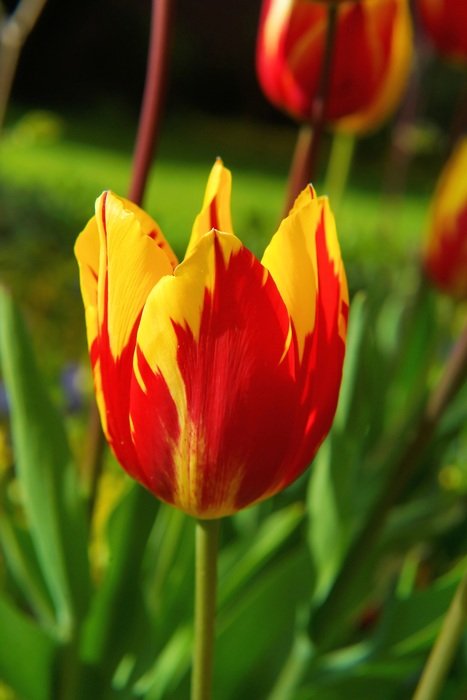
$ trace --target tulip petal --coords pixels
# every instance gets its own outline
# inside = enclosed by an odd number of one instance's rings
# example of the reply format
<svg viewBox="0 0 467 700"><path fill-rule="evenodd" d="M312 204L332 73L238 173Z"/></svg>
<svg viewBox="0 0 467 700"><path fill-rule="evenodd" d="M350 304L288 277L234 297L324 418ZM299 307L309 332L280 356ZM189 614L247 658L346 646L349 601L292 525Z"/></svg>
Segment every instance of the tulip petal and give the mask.
<svg viewBox="0 0 467 700"><path fill-rule="evenodd" d="M465 67L467 60L467 3L456 0L417 0L416 4L420 23L441 55L446 58Z"/></svg>
<svg viewBox="0 0 467 700"><path fill-rule="evenodd" d="M155 223L137 207L109 192L98 200L96 215L100 238L100 261L98 289L98 312L101 325L105 323L107 327L111 353L116 359L125 348L148 295L155 283L163 276L172 273L176 259L165 240L161 240L161 234Z"/></svg>
<svg viewBox="0 0 467 700"><path fill-rule="evenodd" d="M308 187L299 196L290 214L283 222L265 252L262 263L270 272L288 309L292 322L293 336L297 350L297 359L295 367L295 380L301 392L298 399L301 409L302 450L298 449L290 457L290 465L281 488L295 479L303 468L303 464L309 463L330 428L336 409L344 356L348 311L348 290L333 217L326 197L317 198L312 187Z"/></svg>
<svg viewBox="0 0 467 700"><path fill-rule="evenodd" d="M129 394L136 335L143 306L152 287L165 275L172 274L175 257L151 218L131 203L106 191L96 202L96 215L88 224L78 239L75 250L80 267L82 292L85 303L88 339L98 404L105 433L119 461L133 474L138 467L131 440L129 417Z"/></svg>
<svg viewBox="0 0 467 700"><path fill-rule="evenodd" d="M466 178L467 164L467 138L463 138L458 143L442 172L437 185L430 211L430 224L424 252L424 266L428 275L440 289L456 298L467 298L467 182Z"/></svg>
<svg viewBox="0 0 467 700"><path fill-rule="evenodd" d="M94 216L78 237L75 246L75 254L79 264L80 276L80 283L86 316L86 324L89 349L98 335L97 312L97 286L99 266L99 236L96 222Z"/></svg>
<svg viewBox="0 0 467 700"><path fill-rule="evenodd" d="M391 0L391 2L375 4L373 11L367 15L368 55L373 55L374 75L374 88L371 99L362 108L338 120L336 125L340 130L355 133L360 133L376 127L394 110L401 99L406 85L413 54L413 41L410 11L406 0Z"/></svg>
<svg viewBox="0 0 467 700"><path fill-rule="evenodd" d="M288 464L288 458L299 440L295 424L300 407L297 398L298 389L293 374L293 349L290 344L290 326L288 313L271 276L235 236L214 231L201 238L192 255L176 269L173 277L166 277L154 288L146 304L139 328L130 406L135 448L144 471L143 483L159 497L193 515L206 518L227 515L276 491Z"/></svg>
<svg viewBox="0 0 467 700"><path fill-rule="evenodd" d="M331 280L332 286L348 305L348 299L344 271L333 218L327 198L318 198L310 185L298 197L289 215L283 222L263 255L262 264L270 271L290 314L298 342L299 358L303 356L305 341L313 330L315 325L319 279L317 252L317 243L324 247L333 270L332 274L336 281ZM318 236L325 238L319 241ZM345 340L345 332L341 332Z"/></svg>
<svg viewBox="0 0 467 700"><path fill-rule="evenodd" d="M227 233L233 233L230 209L231 187L231 172L223 166L222 160L218 157L211 171L206 188L202 208L195 220L186 253L186 259L190 255L202 236L213 229Z"/></svg>

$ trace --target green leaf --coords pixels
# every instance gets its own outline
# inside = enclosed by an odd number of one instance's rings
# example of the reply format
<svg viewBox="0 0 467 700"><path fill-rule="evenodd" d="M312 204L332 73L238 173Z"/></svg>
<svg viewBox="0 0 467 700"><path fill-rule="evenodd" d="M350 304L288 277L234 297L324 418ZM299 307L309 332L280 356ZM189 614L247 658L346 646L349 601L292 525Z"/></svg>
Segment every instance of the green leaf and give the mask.
<svg viewBox="0 0 467 700"><path fill-rule="evenodd" d="M293 504L267 517L261 522L252 542L251 537L244 537L233 546L225 549L222 553L219 564L219 578L220 582L218 606L223 605L236 595L241 587L250 583L256 573L283 548L303 520L304 516L304 510L302 504Z"/></svg>
<svg viewBox="0 0 467 700"><path fill-rule="evenodd" d="M83 632L83 658L88 664L98 667L103 681L107 686L118 663L125 654L132 652L134 646L143 648L146 653L153 653L154 641L149 638L151 632L150 621L143 605L141 589L141 570L148 537L154 522L158 507L156 499L139 485L133 485L113 514L109 524L110 563L104 579L93 599L91 608Z"/></svg>
<svg viewBox="0 0 467 700"><path fill-rule="evenodd" d="M24 614L20 612L4 597L0 593L0 625L2 641L0 645L0 678L6 682L19 696L28 700L49 700L52 696L52 678L56 648L52 639L30 621Z"/></svg>
<svg viewBox="0 0 467 700"><path fill-rule="evenodd" d="M337 476L331 463L332 453L331 441L327 440L321 448L315 460L312 476L309 487L308 505L309 519L308 538L312 560L315 568L315 582L313 596L315 602L322 600L328 591L335 577L344 556L351 532L346 526L345 516L342 510L336 484ZM339 464L340 469L345 465Z"/></svg>
<svg viewBox="0 0 467 700"><path fill-rule="evenodd" d="M309 557L304 547L300 545L269 566L225 608L219 611L217 628L216 663L214 674L214 697L232 698L249 697L266 697L286 658L293 642L298 611L307 603L311 586L312 571Z"/></svg>
<svg viewBox="0 0 467 700"><path fill-rule="evenodd" d="M339 401L334 422L334 429L343 433L348 423L349 417L357 395L358 381L358 375L361 359L361 348L364 339L368 321L368 310L366 297L364 293L360 292L353 297L350 311L345 361L342 383L339 396Z"/></svg>
<svg viewBox="0 0 467 700"><path fill-rule="evenodd" d="M2 508L0 512L0 542L6 565L10 574L24 597L25 601L43 627L53 632L55 628L54 611L44 586L43 580L37 567L35 553L27 534L18 530L15 526L11 514L5 515Z"/></svg>
<svg viewBox="0 0 467 700"><path fill-rule="evenodd" d="M84 505L75 468L72 462L62 419L49 399L39 372L22 319L13 302L5 290L0 290L0 355L2 372L10 403L13 442L17 471L32 540L55 608L57 635L64 640L69 639L77 619L84 614L89 599L89 574L87 556L87 531Z"/></svg>
<svg viewBox="0 0 467 700"><path fill-rule="evenodd" d="M388 650L396 657L422 651L430 647L436 636L460 581L465 574L467 566L466 559L449 573L435 581L429 588L415 591L408 597L400 599L395 598L386 608L379 633L381 649Z"/></svg>
<svg viewBox="0 0 467 700"><path fill-rule="evenodd" d="M175 689L187 671L192 656L193 631L191 625L177 628L158 657L155 663L148 672L143 675L134 686L134 694L138 697L142 696L147 700L162 700L168 697L168 693Z"/></svg>

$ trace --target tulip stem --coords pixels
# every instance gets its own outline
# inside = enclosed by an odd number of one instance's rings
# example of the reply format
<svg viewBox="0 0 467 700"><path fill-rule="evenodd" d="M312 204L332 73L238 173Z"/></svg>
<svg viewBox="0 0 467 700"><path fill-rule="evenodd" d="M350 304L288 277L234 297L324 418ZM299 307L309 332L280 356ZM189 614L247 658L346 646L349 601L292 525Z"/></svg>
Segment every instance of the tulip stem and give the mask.
<svg viewBox="0 0 467 700"><path fill-rule="evenodd" d="M214 643L217 580L217 559L220 524L220 520L198 520L196 525L195 604L194 642L191 700L210 700L211 696Z"/></svg>
<svg viewBox="0 0 467 700"><path fill-rule="evenodd" d="M336 132L332 138L331 152L328 163L324 187L324 192L328 195L331 202L334 214L338 211L346 186L351 167L355 146L356 140L354 135L341 132Z"/></svg>
<svg viewBox="0 0 467 700"><path fill-rule="evenodd" d="M316 96L313 102L310 117L310 123L303 124L300 128L289 174L285 210L283 216L287 216L298 194L311 180L316 178L318 160L326 119L326 108L330 86L333 51L336 36L338 7L336 2L330 2L327 7L327 21L325 43L319 83Z"/></svg>
<svg viewBox="0 0 467 700"><path fill-rule="evenodd" d="M460 641L467 624L467 573L460 582L444 620L438 637L432 649L412 700L434 700L438 697Z"/></svg>
<svg viewBox="0 0 467 700"><path fill-rule="evenodd" d="M128 195L129 199L138 204L142 203L154 150L158 139L165 88L167 68L168 49L172 11L172 0L152 0L152 8L150 38L145 84L139 125L134 154L132 178Z"/></svg>

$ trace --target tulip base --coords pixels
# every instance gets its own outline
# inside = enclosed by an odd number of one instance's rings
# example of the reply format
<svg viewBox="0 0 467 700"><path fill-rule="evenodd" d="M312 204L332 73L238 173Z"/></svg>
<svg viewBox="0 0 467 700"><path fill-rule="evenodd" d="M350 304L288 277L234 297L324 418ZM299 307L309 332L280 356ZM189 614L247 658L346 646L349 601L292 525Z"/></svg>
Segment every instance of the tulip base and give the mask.
<svg viewBox="0 0 467 700"><path fill-rule="evenodd" d="M191 700L210 700L211 696L214 643L217 577L217 560L220 524L220 520L198 520L196 524L195 603L194 646L191 695Z"/></svg>

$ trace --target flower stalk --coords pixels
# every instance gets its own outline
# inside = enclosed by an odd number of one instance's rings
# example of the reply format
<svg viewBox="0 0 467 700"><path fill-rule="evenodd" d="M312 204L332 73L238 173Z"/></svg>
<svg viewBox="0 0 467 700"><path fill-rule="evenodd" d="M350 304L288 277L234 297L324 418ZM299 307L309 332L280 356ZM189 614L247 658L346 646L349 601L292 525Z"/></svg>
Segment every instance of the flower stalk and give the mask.
<svg viewBox="0 0 467 700"><path fill-rule="evenodd" d="M217 585L217 560L220 524L220 520L197 520L196 525L195 618L194 648L193 661L191 696L192 700L210 700L211 696L213 660L215 625L216 593Z"/></svg>
<svg viewBox="0 0 467 700"><path fill-rule="evenodd" d="M336 132L333 136L325 180L324 189L332 202L334 213L339 210L345 192L354 154L356 141L355 135L342 132Z"/></svg>
<svg viewBox="0 0 467 700"><path fill-rule="evenodd" d="M440 632L426 664L412 700L436 700L441 692L444 682L467 624L467 573L460 582L442 625Z"/></svg>
<svg viewBox="0 0 467 700"><path fill-rule="evenodd" d="M337 2L330 2L327 8L327 19L325 45L317 94L314 100L310 117L310 123L305 123L300 127L296 146L289 174L288 185L284 215L289 212L298 193L312 180L316 177L319 156L326 120L326 110L331 78L333 50L336 36L338 6Z"/></svg>
<svg viewBox="0 0 467 700"><path fill-rule="evenodd" d="M142 204L150 168L155 148L159 137L161 116L165 91L168 57L168 47L170 35L170 26L172 14L172 0L152 0L152 9L150 35L146 77L140 118L134 154L132 178L128 194L128 198L137 204Z"/></svg>

